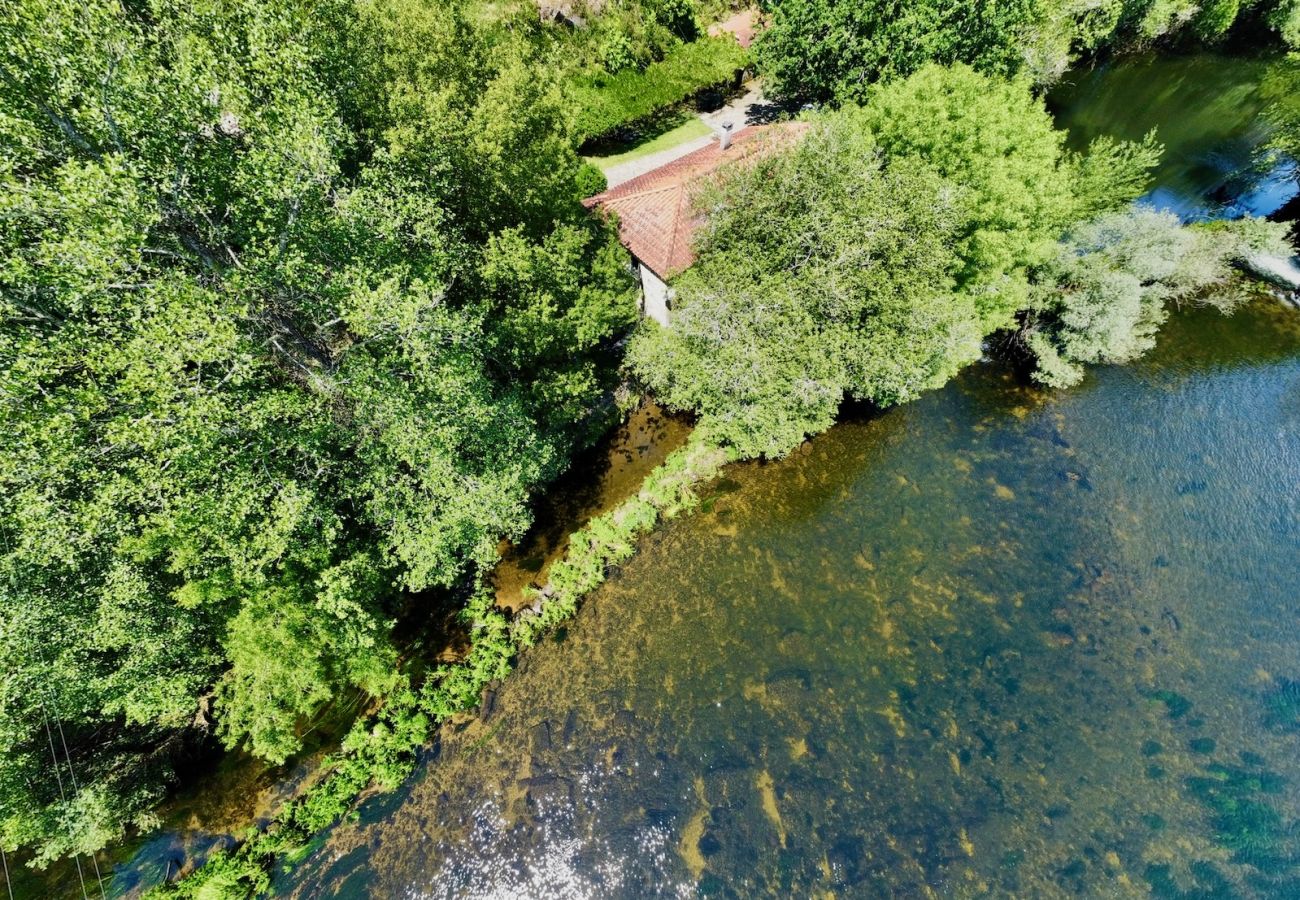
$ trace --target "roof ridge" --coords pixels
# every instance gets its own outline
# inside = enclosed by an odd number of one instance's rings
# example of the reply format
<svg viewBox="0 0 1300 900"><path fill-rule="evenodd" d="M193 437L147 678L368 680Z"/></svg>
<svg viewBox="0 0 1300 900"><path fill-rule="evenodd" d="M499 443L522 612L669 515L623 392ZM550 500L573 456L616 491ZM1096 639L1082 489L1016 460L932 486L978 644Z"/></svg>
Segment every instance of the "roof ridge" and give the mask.
<svg viewBox="0 0 1300 900"><path fill-rule="evenodd" d="M779 125L749 124L733 134L732 143L735 148L732 152L723 151L717 142L712 142L582 202L589 207L603 207L619 215L619 238L637 260L662 278L669 278L689 267L693 260L692 236L704 219L693 210L696 184L728 164L756 159L785 144L785 140L763 140L764 133L797 135L808 126L801 123L783 123Z"/></svg>
<svg viewBox="0 0 1300 900"><path fill-rule="evenodd" d="M613 202L660 192L675 190L683 186L679 183L674 184L666 184L655 186L651 186L641 189L609 197L599 196L604 198L604 201Z"/></svg>

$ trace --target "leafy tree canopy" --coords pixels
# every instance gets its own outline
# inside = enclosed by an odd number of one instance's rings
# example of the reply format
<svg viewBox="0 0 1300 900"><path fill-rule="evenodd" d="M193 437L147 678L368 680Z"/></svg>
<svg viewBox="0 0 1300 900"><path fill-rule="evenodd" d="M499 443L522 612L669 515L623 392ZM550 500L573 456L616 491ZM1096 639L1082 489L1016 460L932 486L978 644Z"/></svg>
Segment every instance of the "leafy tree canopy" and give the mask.
<svg viewBox="0 0 1300 900"><path fill-rule="evenodd" d="M672 328L643 324L629 348L630 367L671 407L697 411L703 428L744 455L783 456L808 435L828 427L845 396L886 406L912 399L978 357L983 336L1012 324L1016 312L1030 304L1032 272L1057 256L1059 235L1078 218L1124 206L1141 193L1159 150L1151 139L1135 145L1101 141L1087 157L1071 156L1029 85L979 74L967 66L926 66L907 79L876 87L864 108L849 106L814 119L810 134L796 147L729 174L698 203L709 217L696 266L676 281Z"/></svg>
<svg viewBox="0 0 1300 900"><path fill-rule="evenodd" d="M601 348L635 312L616 243L578 205L580 170L555 82L529 64L527 35L473 25L456 5L394 0L240 0L224 2L22 0L0 9L0 350L5 425L0 430L0 661L0 843L37 845L40 859L98 847L157 801L173 750L214 721L222 739L278 761L298 748L299 724L349 685L377 692L393 683L395 655L388 633L396 592L450 584L526 525L529 489L558 472L609 378ZM68 742L60 794L45 725L62 727Z"/></svg>
<svg viewBox="0 0 1300 900"><path fill-rule="evenodd" d="M772 25L759 40L757 58L773 89L788 96L821 101L863 102L873 82L909 75L927 63L966 63L987 74L1025 74L1039 84L1057 80L1080 55L1107 48L1124 49L1183 40L1213 43L1224 38L1240 19L1260 22L1293 48L1300 42L1300 4L1293 0L1014 0L993 3L976 0L918 0L762 0Z"/></svg>
<svg viewBox="0 0 1300 900"><path fill-rule="evenodd" d="M1128 363L1150 350L1172 304L1201 303L1229 312L1247 296L1241 282L1233 278L1232 263L1243 256L1258 252L1287 255L1293 251L1285 240L1286 226L1253 218L1186 228L1175 215L1139 207L1105 214L1074 228L1063 239L1054 258L1038 272L1031 306L1026 312L1020 336L1036 360L1035 380L1060 388L1078 383L1084 375L1083 363Z"/></svg>

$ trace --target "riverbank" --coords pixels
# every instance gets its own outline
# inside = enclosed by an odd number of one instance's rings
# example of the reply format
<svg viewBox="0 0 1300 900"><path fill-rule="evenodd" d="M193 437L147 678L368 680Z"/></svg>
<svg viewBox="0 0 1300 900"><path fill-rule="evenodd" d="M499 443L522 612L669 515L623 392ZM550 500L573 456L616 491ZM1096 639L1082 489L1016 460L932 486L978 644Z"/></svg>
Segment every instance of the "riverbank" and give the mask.
<svg viewBox="0 0 1300 900"><path fill-rule="evenodd" d="M353 727L339 751L324 759L320 781L280 810L265 827L231 850L219 850L188 878L156 887L149 896L193 897L258 895L269 889L271 872L280 861L295 862L311 852L314 837L344 814L365 792L394 790L408 775L420 750L436 739L439 728L478 707L490 714L494 700L493 684L506 677L522 652L535 645L542 635L575 613L580 600L603 582L611 569L634 554L637 540L659 523L697 506L696 486L715 477L730 455L695 436L648 473L637 492L570 535L566 552L552 563L544 587L526 590L528 605L511 618L502 611L489 587L481 586L467 604L463 617L471 642L464 659L436 667L418 689L407 683L390 694L376 716Z"/></svg>
<svg viewBox="0 0 1300 900"><path fill-rule="evenodd" d="M275 889L286 896L646 896L656 894L845 895L1165 896L1200 889L1213 896L1283 896L1294 871L1267 863L1258 847L1288 853L1287 824L1300 817L1294 731L1268 712L1300 672L1300 647L1289 611L1300 548L1294 480L1300 367L1300 317L1263 299L1230 318L1196 309L1173 318L1154 354L1130 367L1098 368L1083 389L1052 392L1024 384L1001 362L982 363L912 404L847 419L781 463L737 463L702 491L697 514L660 527L541 652L527 653L486 712L444 732L436 757L391 798L366 803ZM1216 818L1230 803L1259 814L1255 862L1233 846L1239 824Z"/></svg>

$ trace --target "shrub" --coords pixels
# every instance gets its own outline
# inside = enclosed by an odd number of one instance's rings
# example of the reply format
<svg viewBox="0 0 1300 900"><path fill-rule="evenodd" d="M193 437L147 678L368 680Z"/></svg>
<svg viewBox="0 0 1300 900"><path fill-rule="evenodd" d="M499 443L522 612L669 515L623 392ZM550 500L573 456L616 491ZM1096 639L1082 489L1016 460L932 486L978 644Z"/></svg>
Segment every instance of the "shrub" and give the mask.
<svg viewBox="0 0 1300 900"><path fill-rule="evenodd" d="M310 837L337 822L369 785L391 790L412 771L416 750L429 741L435 726L450 716L477 707L485 685L506 676L519 649L532 645L545 630L573 614L580 599L604 581L610 568L635 553L635 540L653 528L660 515L671 516L695 504L694 486L714 476L730 456L697 436L646 477L641 492L572 535L566 556L553 565L548 592L533 592L537 602L511 622L496 606L493 594L480 586L461 614L471 634L471 649L462 661L438 667L417 693L404 682L391 692L384 707L367 721L356 723L338 752L324 762L328 774L280 812L266 830L255 832L238 848L217 853L187 878L154 889L149 896L223 900L243 900L269 890L269 870L281 857L293 860L311 850Z"/></svg>
<svg viewBox="0 0 1300 900"><path fill-rule="evenodd" d="M651 64L643 71L626 69L612 76L603 74L581 76L571 87L571 98L578 111L574 128L574 138L580 144L685 100L702 90L725 83L747 64L747 52L730 36L699 39L673 50L661 61Z"/></svg>

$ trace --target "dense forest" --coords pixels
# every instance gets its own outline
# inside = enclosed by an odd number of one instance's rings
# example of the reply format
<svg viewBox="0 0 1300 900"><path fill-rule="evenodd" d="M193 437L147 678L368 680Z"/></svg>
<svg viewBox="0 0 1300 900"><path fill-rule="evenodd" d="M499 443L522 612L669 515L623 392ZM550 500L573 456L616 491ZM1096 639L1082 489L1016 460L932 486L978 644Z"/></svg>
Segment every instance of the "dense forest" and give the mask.
<svg viewBox="0 0 1300 900"><path fill-rule="evenodd" d="M1300 1L1172 0L957 2L766 0L767 26L752 55L706 27L737 5L715 0L588 0L542 16L537 3L405 0L18 0L0 11L0 381L5 401L0 443L0 847L28 850L35 864L94 851L152 823L179 761L214 739L278 763L299 750L304 723L348 691L390 698L390 719L358 728L349 741L385 743L298 821L317 828L381 771L376 759L408 753L439 717L473 703L482 679L501 674L529 635L511 631L476 585L530 521L530 499L610 423L612 390L629 375L671 407L698 415L701 434L734 456L779 456L832 423L845 398L894 405L942 383L996 342L1023 356L1043 384L1076 384L1085 363L1122 362L1146 350L1173 304L1240 302L1229 264L1245 252L1288 252L1282 228L1253 220L1193 228L1132 206L1160 152L1158 137L1069 153L1036 91L1080 57L1140 47L1223 41L1300 45ZM800 144L721 179L701 201L710 214L695 267L678 281L674 327L637 323L635 283L614 228L579 203L605 184L579 147L734 77L751 65L776 97L821 105ZM412 686L392 633L396 617L434 595L460 597L477 652L469 681ZM1300 144L1299 78L1274 85L1279 150Z"/></svg>

